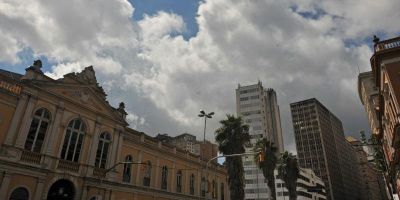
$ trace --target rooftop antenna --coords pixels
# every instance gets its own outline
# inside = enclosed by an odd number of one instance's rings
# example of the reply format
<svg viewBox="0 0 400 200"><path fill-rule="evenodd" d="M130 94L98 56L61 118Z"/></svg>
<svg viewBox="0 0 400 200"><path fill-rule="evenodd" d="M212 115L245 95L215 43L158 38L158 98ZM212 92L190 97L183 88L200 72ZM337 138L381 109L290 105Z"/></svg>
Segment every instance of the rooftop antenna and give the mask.
<svg viewBox="0 0 400 200"><path fill-rule="evenodd" d="M360 69L358 63L357 64L359 74L360 73Z"/></svg>

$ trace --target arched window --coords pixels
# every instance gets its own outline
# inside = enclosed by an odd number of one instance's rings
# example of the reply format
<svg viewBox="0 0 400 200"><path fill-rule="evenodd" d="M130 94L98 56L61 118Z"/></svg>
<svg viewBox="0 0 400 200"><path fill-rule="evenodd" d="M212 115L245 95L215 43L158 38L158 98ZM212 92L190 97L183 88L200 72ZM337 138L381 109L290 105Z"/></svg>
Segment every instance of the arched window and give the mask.
<svg viewBox="0 0 400 200"><path fill-rule="evenodd" d="M167 166L163 166L162 169L161 185L161 189L162 189L166 190L167 188L167 182L168 174L168 170Z"/></svg>
<svg viewBox="0 0 400 200"><path fill-rule="evenodd" d="M128 163L126 163L124 164L123 175L123 182L125 182L129 183L131 179L132 164ZM132 157L133 156L129 155L125 157L125 162L132 162Z"/></svg>
<svg viewBox="0 0 400 200"><path fill-rule="evenodd" d="M23 187L19 187L15 189L11 194L9 200L29 200L29 193L27 189Z"/></svg>
<svg viewBox="0 0 400 200"><path fill-rule="evenodd" d="M180 170L179 169L176 175L176 191L180 193L181 191L182 193L182 171Z"/></svg>
<svg viewBox="0 0 400 200"><path fill-rule="evenodd" d="M47 109L43 108L39 108L34 114L27 137L25 144L25 148L26 150L35 152L40 153L41 149L50 121L50 113Z"/></svg>
<svg viewBox="0 0 400 200"><path fill-rule="evenodd" d="M102 132L100 136L97 150L96 155L95 166L99 168L103 168L104 169L106 167L108 152L111 141L111 137L109 133L105 132Z"/></svg>
<svg viewBox="0 0 400 200"><path fill-rule="evenodd" d="M150 186L151 176L152 165L150 161L147 161L144 172L143 183L143 185L148 187Z"/></svg>
<svg viewBox="0 0 400 200"><path fill-rule="evenodd" d="M220 188L221 196L221 200L225 200L224 193L224 183L221 183Z"/></svg>
<svg viewBox="0 0 400 200"><path fill-rule="evenodd" d="M193 174L191 174L190 179L190 194L193 195L194 195L195 181L195 175Z"/></svg>
<svg viewBox="0 0 400 200"><path fill-rule="evenodd" d="M78 162L79 160L80 155L83 142L83 140L85 133L85 126L83 122L79 119L75 119L71 121L70 121L67 128L61 153L61 159L67 160L75 162Z"/></svg>
<svg viewBox="0 0 400 200"><path fill-rule="evenodd" d="M202 177L201 182L201 187L200 185L201 189L201 196L204 197L205 197L206 191L206 181L205 177Z"/></svg>

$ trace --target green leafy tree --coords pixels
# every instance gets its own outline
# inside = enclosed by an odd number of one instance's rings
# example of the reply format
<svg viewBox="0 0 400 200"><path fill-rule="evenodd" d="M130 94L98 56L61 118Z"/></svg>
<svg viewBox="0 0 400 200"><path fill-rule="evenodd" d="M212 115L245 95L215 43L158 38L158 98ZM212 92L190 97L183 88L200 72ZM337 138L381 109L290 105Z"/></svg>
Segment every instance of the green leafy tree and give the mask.
<svg viewBox="0 0 400 200"><path fill-rule="evenodd" d="M216 141L219 145L219 150L222 154L226 155L235 154L240 154L245 152L245 144L249 142L250 138L248 130L249 130L248 126L243 123L241 117L236 117L232 115L227 115L227 119L220 121L221 127L216 130ZM243 168L242 157L238 156L236 157L227 157L225 163L227 168L228 176L228 183L230 191L230 199L240 200L244 200L244 170Z"/></svg>
<svg viewBox="0 0 400 200"><path fill-rule="evenodd" d="M297 189L296 191L297 185L297 180L299 177L299 168L298 164L297 159L294 155L286 151L281 155L281 156L278 167L278 176L282 178L288 190L289 194L289 200L296 200L297 198Z"/></svg>
<svg viewBox="0 0 400 200"><path fill-rule="evenodd" d="M382 147L376 135L375 134L371 134L371 136L369 140L369 143L372 144L373 148L373 150L374 162L377 169L382 171L386 171L386 167L384 159L384 155Z"/></svg>
<svg viewBox="0 0 400 200"><path fill-rule="evenodd" d="M271 195L272 199L276 199L275 186L275 180L274 171L276 167L278 161L278 157L277 155L278 149L274 146L273 142L268 141L265 137L262 139L257 141L257 142L254 148L254 151L261 151L261 155L255 155L255 160L259 168L262 170L264 177L267 181L268 186L271 192Z"/></svg>

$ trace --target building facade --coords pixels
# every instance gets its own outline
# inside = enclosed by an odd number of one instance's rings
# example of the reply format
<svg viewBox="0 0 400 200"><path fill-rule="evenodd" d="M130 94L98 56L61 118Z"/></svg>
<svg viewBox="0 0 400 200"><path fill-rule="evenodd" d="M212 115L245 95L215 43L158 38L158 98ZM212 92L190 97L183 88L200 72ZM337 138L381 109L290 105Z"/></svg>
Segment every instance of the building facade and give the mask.
<svg viewBox="0 0 400 200"><path fill-rule="evenodd" d="M362 142L357 140L350 136L345 139L356 149L357 155L357 161L359 164L360 177L361 179L360 184L361 198L359 199L366 200L385 200L389 199L388 197L382 172L376 169L373 163L368 160L369 157L367 152L364 150L366 150L365 146Z"/></svg>
<svg viewBox="0 0 400 200"><path fill-rule="evenodd" d="M265 90L260 81L257 84L245 86L239 85L236 91L237 115L242 117L244 123L249 124L250 145L246 147L246 152L252 152L254 144L262 138L267 138L268 140L273 142L280 152L283 152L283 142L279 108L275 91L271 89ZM266 200L270 198L270 193L261 170L259 170L253 156L243 156L243 162L245 173L245 199L249 200L254 199Z"/></svg>
<svg viewBox="0 0 400 200"><path fill-rule="evenodd" d="M27 68L24 76L0 69L0 184L0 199L69 199L112 200L135 199L139 200L172 199L228 199L227 172L221 165L213 164L206 170L204 161L198 156L157 141L143 133L128 128L123 102L115 109L107 102L105 91L98 85L93 67L88 67L79 73L70 73L57 80L52 79L43 74L40 61L35 61L34 65Z"/></svg>
<svg viewBox="0 0 400 200"><path fill-rule="evenodd" d="M209 160L217 156L218 154L218 146L215 144L207 140L203 141L198 141L194 135L186 133L184 133L177 136L173 137L166 134L159 134L154 138L162 142L170 145L175 146L180 149L185 150L193 154L201 156L204 160ZM215 162L218 160L214 160Z"/></svg>
<svg viewBox="0 0 400 200"><path fill-rule="evenodd" d="M306 100L290 104L291 112L299 163L299 167L312 169L318 177L321 177L325 185L327 195L327 199L334 200L358 199L359 195L359 174L357 168L356 157L356 153L349 143L345 140L341 121L335 116L322 104L316 98Z"/></svg>
<svg viewBox="0 0 400 200"><path fill-rule="evenodd" d="M299 173L299 177L297 181L297 189L296 187L297 195L297 200L326 200L326 194L324 182L317 176L315 174L311 169L300 168ZM276 200L289 200L289 193L286 187L284 181L278 176L278 172L276 169L274 173L276 178L275 180L276 188Z"/></svg>
<svg viewBox="0 0 400 200"><path fill-rule="evenodd" d="M358 79L358 91L360 99L364 107L367 114L372 134L378 135L379 134L380 124L378 120L379 102L379 93L378 89L375 85L374 79L372 71L368 71L370 72L364 72L359 74Z"/></svg>
<svg viewBox="0 0 400 200"><path fill-rule="evenodd" d="M389 188L398 198L398 194L400 191L400 161L399 157L400 149L400 131L399 127L400 121L399 117L400 109L399 101L400 97L400 77L398 76L400 72L400 37L390 39L381 41L375 35L374 40L374 52L370 60L372 70L371 71L373 78L373 85L378 92L377 102L375 106L377 115L378 126L377 134L384 153L387 169L385 174ZM359 96L362 97L363 93Z"/></svg>

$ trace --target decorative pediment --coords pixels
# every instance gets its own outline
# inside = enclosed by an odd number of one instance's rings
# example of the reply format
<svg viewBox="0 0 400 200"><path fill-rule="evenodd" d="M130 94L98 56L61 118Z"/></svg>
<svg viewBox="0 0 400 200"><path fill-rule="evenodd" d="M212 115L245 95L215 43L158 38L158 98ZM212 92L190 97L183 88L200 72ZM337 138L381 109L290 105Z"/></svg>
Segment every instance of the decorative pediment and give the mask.
<svg viewBox="0 0 400 200"><path fill-rule="evenodd" d="M83 71L76 73L78 72L74 72L66 74L65 74L63 78L55 81L60 82L72 84L75 83L77 84L90 85L94 91L98 92L100 96L104 99L105 99L107 95L97 81L95 74L95 72L92 66L88 66L90 67L86 67Z"/></svg>
<svg viewBox="0 0 400 200"><path fill-rule="evenodd" d="M31 82L40 88L61 98L70 100L70 101L75 103L79 106L83 106L84 108L88 108L97 113L109 116L115 120L120 121L125 124L126 124L125 118L126 114L123 103L117 108L112 107L106 99L106 94L101 86L97 82L94 69L90 66L85 68L82 72L76 73L72 73L66 74L63 78L56 80L39 80Z"/></svg>

